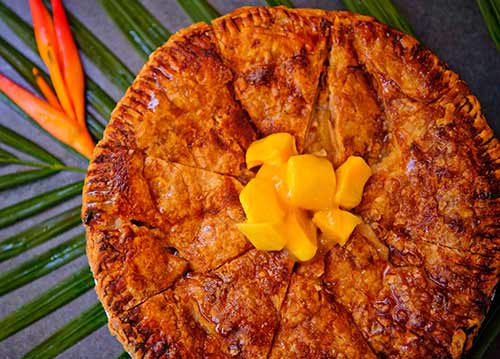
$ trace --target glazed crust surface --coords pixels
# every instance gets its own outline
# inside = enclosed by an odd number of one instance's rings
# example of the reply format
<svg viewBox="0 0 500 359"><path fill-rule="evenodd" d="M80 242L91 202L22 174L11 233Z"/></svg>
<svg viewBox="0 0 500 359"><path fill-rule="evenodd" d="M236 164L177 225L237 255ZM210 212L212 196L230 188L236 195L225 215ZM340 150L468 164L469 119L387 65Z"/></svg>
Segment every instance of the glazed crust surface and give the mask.
<svg viewBox="0 0 500 359"><path fill-rule="evenodd" d="M151 57L115 109L102 141L96 147L84 187L82 216L87 232L87 254L96 282L96 292L110 318L109 328L135 358L459 358L469 349L491 303L500 267L500 147L480 110L480 104L454 72L412 38L362 15L318 10L248 7L218 18L210 25L196 24L172 36ZM324 246L311 262L294 264L286 253L256 252L234 225L245 220L238 196L243 186L254 174L245 168L244 154L252 140L281 130L295 135L300 151L327 156L336 167L352 154L364 157L373 170L360 205L353 210L364 219L345 246Z"/></svg>

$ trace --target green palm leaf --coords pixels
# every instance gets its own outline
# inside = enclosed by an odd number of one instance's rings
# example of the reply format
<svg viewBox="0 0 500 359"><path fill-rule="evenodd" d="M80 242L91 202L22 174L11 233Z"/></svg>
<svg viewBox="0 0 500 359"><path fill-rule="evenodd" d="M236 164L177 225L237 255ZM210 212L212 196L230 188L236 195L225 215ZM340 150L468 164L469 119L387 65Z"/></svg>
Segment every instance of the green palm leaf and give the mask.
<svg viewBox="0 0 500 359"><path fill-rule="evenodd" d="M37 279L66 264L85 253L85 238L84 234L80 234L67 241L66 241L42 254L33 258L6 272L0 275L0 296L5 294Z"/></svg>
<svg viewBox="0 0 500 359"><path fill-rule="evenodd" d="M30 325L40 319L51 313L65 304L76 298L94 286L94 282L92 274L87 266L65 279L53 287L49 289L34 299L19 308L0 321L0 341L14 334Z"/></svg>
<svg viewBox="0 0 500 359"><path fill-rule="evenodd" d="M0 176L0 191L12 188L27 183L40 179L44 178L53 174L57 173L59 171L46 168L47 169L41 169L31 170L13 173Z"/></svg>
<svg viewBox="0 0 500 359"><path fill-rule="evenodd" d="M121 1L119 0L98 0L107 13L145 61L153 51L164 43L170 37L171 33L164 27L136 0Z"/></svg>
<svg viewBox="0 0 500 359"><path fill-rule="evenodd" d="M189 17L195 22L204 22L208 24L214 19L220 16L219 12L205 0L178 0L178 2L184 10Z"/></svg>
<svg viewBox="0 0 500 359"><path fill-rule="evenodd" d="M25 22L13 11L9 7L5 5L3 0L0 3L0 17L8 26L11 30L19 36L24 43L36 52L35 48L37 48L32 28Z"/></svg>
<svg viewBox="0 0 500 359"><path fill-rule="evenodd" d="M54 171L70 171L75 172L86 173L85 169L77 167L73 167L67 166L63 164L53 164L33 161L20 159L14 156L9 157L0 157L0 164L15 164L36 167L50 169Z"/></svg>
<svg viewBox="0 0 500 359"><path fill-rule="evenodd" d="M487 317L480 330L473 347L468 357L472 359L481 359L487 352L490 347L493 343L496 338L500 333L500 302L498 296L490 309Z"/></svg>
<svg viewBox="0 0 500 359"><path fill-rule="evenodd" d="M126 352L122 352L120 355L115 358L116 359L129 359L131 358L129 354Z"/></svg>
<svg viewBox="0 0 500 359"><path fill-rule="evenodd" d="M266 0L267 5L272 6L283 6L291 8L295 8L294 7L293 3L289 0Z"/></svg>
<svg viewBox="0 0 500 359"><path fill-rule="evenodd" d="M477 0L478 5L482 14L489 32L498 50L500 51L500 1L496 0Z"/></svg>
<svg viewBox="0 0 500 359"><path fill-rule="evenodd" d="M416 37L416 36L407 20L402 16L394 5L391 0L343 0L344 5L351 11L366 15L372 16L380 21L401 31Z"/></svg>
<svg viewBox="0 0 500 359"><path fill-rule="evenodd" d="M58 235L80 224L81 223L80 216L81 210L80 205L41 222L0 242L0 262L4 261L20 254L36 246L46 242Z"/></svg>
<svg viewBox="0 0 500 359"><path fill-rule="evenodd" d="M94 118L91 117L91 115L87 114L87 123L88 129L93 138L93 139L98 141L102 139L105 126L103 125Z"/></svg>
<svg viewBox="0 0 500 359"><path fill-rule="evenodd" d="M0 126L0 142L26 154L39 159L44 162L51 164L62 164L62 162L57 158L38 145L13 131L1 125Z"/></svg>
<svg viewBox="0 0 500 359"><path fill-rule="evenodd" d="M107 323L107 317L100 303L96 303L77 317L61 328L23 357L27 359L39 359L52 358L59 354Z"/></svg>
<svg viewBox="0 0 500 359"><path fill-rule="evenodd" d="M48 192L38 195L34 197L4 208L0 210L0 228L3 228L35 214L37 214L48 208L49 208L82 193L83 181L79 181L62 187L57 188Z"/></svg>
<svg viewBox="0 0 500 359"><path fill-rule="evenodd" d="M0 149L0 159L2 159L17 158L14 155L7 151L2 149L1 147Z"/></svg>

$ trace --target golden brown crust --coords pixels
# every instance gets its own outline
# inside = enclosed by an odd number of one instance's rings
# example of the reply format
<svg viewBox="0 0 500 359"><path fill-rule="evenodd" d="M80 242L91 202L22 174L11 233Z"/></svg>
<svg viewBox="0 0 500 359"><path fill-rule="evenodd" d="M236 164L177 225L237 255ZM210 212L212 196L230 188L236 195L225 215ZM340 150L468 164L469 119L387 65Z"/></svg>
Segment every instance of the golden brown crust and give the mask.
<svg viewBox="0 0 500 359"><path fill-rule="evenodd" d="M120 170L111 175L106 184L111 192L118 187L127 190L118 194L119 200L112 201L94 202L98 192L92 181L87 183L85 216L88 226L88 254L92 269L98 282L97 291L106 307L113 313L119 313L168 288L189 268L198 272L208 271L249 250L251 246L234 225L244 220L244 215L238 200L241 184L233 178L206 171L147 157L141 161L141 172L126 178ZM141 212L132 205L135 201L144 206L142 199L147 198L148 212ZM141 191L133 191L139 178ZM102 171L96 171L98 177L104 178ZM149 212L155 216L148 218Z"/></svg>
<svg viewBox="0 0 500 359"><path fill-rule="evenodd" d="M122 120L130 124L136 146L147 154L158 158L220 173L241 177L247 174L244 168L244 155L247 147L256 138L246 113L234 99L232 85L232 74L217 54L212 32L208 26L200 23L178 33L170 38L165 45L156 50L113 113L113 119L117 121Z"/></svg>
<svg viewBox="0 0 500 359"><path fill-rule="evenodd" d="M350 312L355 323L374 351L381 357L394 358L446 358L450 357L446 350L441 346L435 343L430 336L420 336L408 329L400 323L400 319L409 320L405 315L412 314L398 308L399 302L391 298L387 299L382 295L387 293L386 272L389 268L389 262L380 255L360 233L356 230L344 249L336 245L328 255L325 275L323 279L327 288L338 302ZM405 279L405 268L401 268L401 276ZM408 284L413 285L418 284L414 281ZM408 273L408 280L412 279Z"/></svg>
<svg viewBox="0 0 500 359"><path fill-rule="evenodd" d="M179 252L180 256L188 261L191 269L197 272L204 272L217 267L231 259L237 257L251 248L249 243L234 225L245 220L238 196L243 186L233 178L194 168L168 162L148 156L144 164L144 175L153 200L167 230L168 243Z"/></svg>
<svg viewBox="0 0 500 359"><path fill-rule="evenodd" d="M171 247L163 234L157 230L152 230L130 224L117 229L120 233L118 238L108 232L96 236L87 244L87 251L96 282L96 290L103 305L111 313L121 313L143 302L152 296L157 294L172 286L174 282L188 270L188 262L174 255ZM109 239L114 238L123 243L118 250L109 243Z"/></svg>
<svg viewBox="0 0 500 359"><path fill-rule="evenodd" d="M234 84L235 92L243 106L248 112L252 121L262 135L286 131L295 134L299 151L303 148L304 141L317 91L318 82L327 54L327 41L329 30L323 11L295 11L284 8L252 8L248 7L214 20L213 27L221 54L235 75Z"/></svg>
<svg viewBox="0 0 500 359"><path fill-rule="evenodd" d="M291 359L328 358L334 358L371 359L376 357L357 328L350 315L322 286L321 279L324 273L324 260L323 256L317 256L313 261L300 265L292 276L286 300L281 311L280 326L275 338L271 353L269 358L274 359L287 358Z"/></svg>
<svg viewBox="0 0 500 359"><path fill-rule="evenodd" d="M90 165L83 194L83 217L87 231L87 253L96 281L96 292L110 316L110 328L136 358L190 358L321 357L458 358L469 348L489 306L500 268L500 146L482 115L478 101L458 77L414 39L366 17L345 12L275 8L243 8L214 21L213 26L198 24L179 32L153 54L117 108ZM300 148L327 156L337 165L353 153L367 159L374 173L367 185L361 205L355 209L371 230L356 230L345 247L335 246L323 255L291 272L292 263L281 254L256 252L233 225L245 219L238 200L241 183L254 175L244 167L244 152L255 136L250 120L261 135L283 130L295 134Z"/></svg>
<svg viewBox="0 0 500 359"><path fill-rule="evenodd" d="M175 288L152 298L126 313L121 317L110 316L110 329L127 345L127 349L134 357L155 358L266 358L271 346L273 335L278 325L278 314L286 292L293 264L285 253L269 253L253 250L210 273L193 275L181 280Z"/></svg>
<svg viewBox="0 0 500 359"><path fill-rule="evenodd" d="M82 217L87 227L89 261L97 281L97 292L109 313L119 313L168 288L189 268L199 271L207 271L247 251L251 246L233 225L245 219L238 200L241 184L234 179L217 173L233 175L244 179L251 175L244 168L244 151L255 137L246 114L232 96L231 74L217 55L208 26L200 24L172 37L170 41L156 52L114 111L112 120L96 150L87 175L84 193ZM185 216L179 216L180 211L164 210L166 206L185 208ZM191 186L201 178L206 179L198 189ZM175 194L173 201L166 201L168 191ZM151 262L155 252L158 252L158 262ZM212 254L200 257L199 251ZM208 168L211 172L189 166ZM161 159L179 163L166 162Z"/></svg>
<svg viewBox="0 0 500 359"><path fill-rule="evenodd" d="M367 322L358 324L362 329L380 321L380 311L403 330L407 330L425 340L431 338L437 348L445 348L444 356L459 357L469 348L489 305L491 295L496 284L499 265L496 253L499 241L498 230L494 223L498 223L498 161L500 153L498 144L480 113L478 103L464 84L432 54L423 48L413 39L377 23L354 18L351 25L354 47L358 63L370 81L372 94L363 95L366 101L375 96L385 114L380 118L387 133L381 146L369 155L374 173L367 186L362 204L357 210L389 249L390 260L376 265L378 284L363 271L358 279L364 284L357 290L368 292L375 288L363 305L363 311L371 312L366 305L376 314ZM344 110L337 104L333 103L332 111L339 113ZM383 344L378 350L388 350L392 345ZM376 308L377 303L384 303L383 310ZM338 269L332 263L331 274ZM488 148L485 154L484 143Z"/></svg>

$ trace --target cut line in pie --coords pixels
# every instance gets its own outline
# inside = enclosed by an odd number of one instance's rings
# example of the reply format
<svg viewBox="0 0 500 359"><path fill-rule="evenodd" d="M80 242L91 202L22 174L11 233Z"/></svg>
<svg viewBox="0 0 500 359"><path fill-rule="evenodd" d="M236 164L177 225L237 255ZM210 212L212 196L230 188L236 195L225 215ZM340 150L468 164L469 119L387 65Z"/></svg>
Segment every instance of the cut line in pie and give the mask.
<svg viewBox="0 0 500 359"><path fill-rule="evenodd" d="M470 348L491 302L500 267L500 146L480 110L480 104L456 74L414 39L367 17L346 12L259 7L245 7L215 20L209 25L199 23L178 32L153 53L115 110L90 164L84 189L82 216L87 230L87 252L96 283L96 291L109 317L109 327L133 358L459 358ZM294 263L285 252L259 252L252 247L234 225L245 219L237 195L255 172L245 169L245 151L253 140L279 131L294 134L300 152L321 154L331 160L335 167L351 155L363 156L373 171L360 205L352 210L366 223L354 231L346 245L322 248L311 262Z"/></svg>

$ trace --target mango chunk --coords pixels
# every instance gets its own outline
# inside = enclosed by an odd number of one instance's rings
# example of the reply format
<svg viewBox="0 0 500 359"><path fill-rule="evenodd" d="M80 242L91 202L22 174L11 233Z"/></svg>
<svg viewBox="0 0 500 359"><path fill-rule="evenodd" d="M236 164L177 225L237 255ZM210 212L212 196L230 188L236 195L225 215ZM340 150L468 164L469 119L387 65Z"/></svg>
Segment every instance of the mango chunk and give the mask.
<svg viewBox="0 0 500 359"><path fill-rule="evenodd" d="M286 186L286 164L276 166L265 164L259 169L256 175L256 179L257 178L269 181L273 183L275 187L281 201L286 205L288 205L288 190Z"/></svg>
<svg viewBox="0 0 500 359"><path fill-rule="evenodd" d="M287 133L275 133L264 138L253 142L246 151L246 163L248 168L252 168L259 165L266 164L277 166L286 163L289 157L297 154L294 136Z"/></svg>
<svg viewBox="0 0 500 359"><path fill-rule="evenodd" d="M290 254L299 261L307 261L314 257L318 248L317 239L317 228L308 216L307 211L299 209L291 209L288 213L285 220L288 235L286 244L285 246Z"/></svg>
<svg viewBox="0 0 500 359"><path fill-rule="evenodd" d="M328 160L308 154L290 157L287 163L286 184L288 191L288 196L290 201L294 206L312 210L320 210L330 208L334 205L336 182L335 173L332 165Z"/></svg>
<svg viewBox="0 0 500 359"><path fill-rule="evenodd" d="M238 229L243 233L256 249L266 251L278 251L283 249L286 243L287 237L286 227L283 221L274 223L269 222L261 223L250 223L246 222L237 224Z"/></svg>
<svg viewBox="0 0 500 359"><path fill-rule="evenodd" d="M272 222L278 222L284 219L285 215L285 210L279 201L277 192L273 183L269 181L258 178L254 178L244 187L240 194L239 198L249 223Z"/></svg>
<svg viewBox="0 0 500 359"><path fill-rule="evenodd" d="M364 187L372 173L371 169L361 157L355 156L351 156L336 170L337 182L337 188L335 196L335 202L340 206L346 209L351 209L359 205L362 199Z"/></svg>
<svg viewBox="0 0 500 359"><path fill-rule="evenodd" d="M360 218L350 212L339 209L331 209L329 210L316 212L313 217L313 222L318 226L322 233L326 236L328 240L334 241L342 246L346 243L356 226L362 222Z"/></svg>

